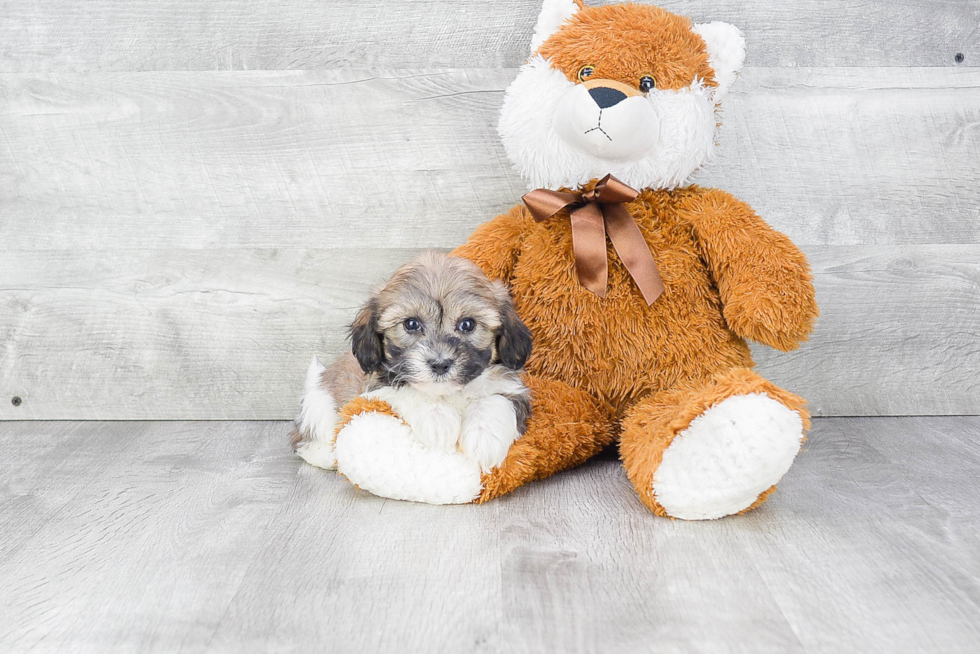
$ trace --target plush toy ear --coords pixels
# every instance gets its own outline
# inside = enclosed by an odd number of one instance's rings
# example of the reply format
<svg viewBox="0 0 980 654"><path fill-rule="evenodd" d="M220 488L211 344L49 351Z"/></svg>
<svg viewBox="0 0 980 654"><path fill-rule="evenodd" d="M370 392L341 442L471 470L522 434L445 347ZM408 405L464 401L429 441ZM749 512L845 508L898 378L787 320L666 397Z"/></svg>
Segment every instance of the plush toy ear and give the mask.
<svg viewBox="0 0 980 654"><path fill-rule="evenodd" d="M359 312L350 328L350 335L352 346L352 352L363 371L367 374L380 371L383 358L383 350L381 336L379 332L376 300L372 298Z"/></svg>
<svg viewBox="0 0 980 654"><path fill-rule="evenodd" d="M718 85L716 89L714 98L716 102L720 101L730 88L743 64L745 56L745 41L739 29L731 24L718 22L695 24L693 30L705 41L709 57L709 62L715 73L715 79Z"/></svg>
<svg viewBox="0 0 980 654"><path fill-rule="evenodd" d="M544 0L538 17L531 43L531 55L535 53L548 37L555 33L563 22L575 14L579 9L583 8L582 0Z"/></svg>

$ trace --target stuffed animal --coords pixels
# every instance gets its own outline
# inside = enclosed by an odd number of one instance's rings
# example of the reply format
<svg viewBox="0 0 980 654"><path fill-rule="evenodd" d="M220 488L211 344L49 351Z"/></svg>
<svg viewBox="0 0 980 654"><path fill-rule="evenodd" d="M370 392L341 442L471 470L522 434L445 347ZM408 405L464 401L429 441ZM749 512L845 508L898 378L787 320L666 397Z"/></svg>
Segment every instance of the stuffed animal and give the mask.
<svg viewBox="0 0 980 654"><path fill-rule="evenodd" d="M712 519L747 511L765 502L795 459L809 424L803 400L756 374L746 338L787 351L806 341L818 313L807 260L786 236L773 230L744 203L723 191L690 185L690 177L710 159L719 125L718 108L744 60L744 41L738 29L722 22L699 24L650 5L620 4L586 7L574 0L544 0L531 45L531 56L507 90L498 128L507 154L532 191L513 209L481 226L454 254L471 259L491 277L509 285L517 311L533 335L534 349L526 368L533 406L525 435L513 444L501 466L484 474L465 460L390 437L404 427L390 408L354 403L341 409L335 449L338 467L355 484L391 497L431 502L483 502L580 463L616 441L628 477L642 502L658 515L687 519Z"/></svg>

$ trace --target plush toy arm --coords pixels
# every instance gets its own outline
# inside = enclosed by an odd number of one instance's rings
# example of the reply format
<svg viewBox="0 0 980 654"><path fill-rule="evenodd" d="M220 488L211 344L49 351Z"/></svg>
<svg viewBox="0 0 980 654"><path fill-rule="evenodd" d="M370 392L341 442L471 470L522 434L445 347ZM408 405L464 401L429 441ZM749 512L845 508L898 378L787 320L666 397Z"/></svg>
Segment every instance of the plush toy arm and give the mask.
<svg viewBox="0 0 980 654"><path fill-rule="evenodd" d="M455 249L451 254L467 258L477 264L489 278L509 283L520 246L522 236L532 219L528 211L521 205L516 205L509 211L478 227L465 243Z"/></svg>
<svg viewBox="0 0 980 654"><path fill-rule="evenodd" d="M724 192L716 190L702 190L700 194L692 198L686 209L703 257L706 261L718 286L724 307L724 316L730 327L736 334L784 351L795 349L808 338L818 313L809 265L804 254L784 235L774 230L755 214L749 206Z"/></svg>

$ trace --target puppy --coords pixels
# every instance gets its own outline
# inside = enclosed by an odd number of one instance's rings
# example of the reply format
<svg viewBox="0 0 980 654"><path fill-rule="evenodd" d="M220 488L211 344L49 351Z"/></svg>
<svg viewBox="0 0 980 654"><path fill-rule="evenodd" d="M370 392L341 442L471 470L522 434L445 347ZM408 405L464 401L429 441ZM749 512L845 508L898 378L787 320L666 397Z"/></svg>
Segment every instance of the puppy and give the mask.
<svg viewBox="0 0 980 654"><path fill-rule="evenodd" d="M336 468L333 444L338 408L358 395L386 401L410 429L413 437L429 448L462 452L488 471L502 463L512 443L524 433L530 410L530 395L521 378L521 370L532 349L531 334L516 313L505 285L489 280L478 267L467 259L427 252L397 270L388 282L378 289L359 312L349 331L353 350L324 368L315 357L308 371L301 411L292 434L293 451L313 465L329 469Z"/></svg>

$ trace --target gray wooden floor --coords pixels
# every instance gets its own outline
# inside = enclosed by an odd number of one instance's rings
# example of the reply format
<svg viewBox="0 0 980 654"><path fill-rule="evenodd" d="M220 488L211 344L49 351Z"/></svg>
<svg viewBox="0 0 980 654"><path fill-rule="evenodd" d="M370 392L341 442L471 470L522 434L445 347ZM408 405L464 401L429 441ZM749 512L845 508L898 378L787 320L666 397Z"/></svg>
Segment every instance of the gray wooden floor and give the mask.
<svg viewBox="0 0 980 654"><path fill-rule="evenodd" d="M335 475L299 464L285 448L285 422L131 423L0 422L0 651L507 651L682 651L865 652L980 651L980 417L940 418L830 418L817 420L810 441L773 501L751 514L707 524L656 519L638 504L616 460L606 457L483 506L437 507L382 500L355 489Z"/></svg>

